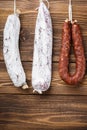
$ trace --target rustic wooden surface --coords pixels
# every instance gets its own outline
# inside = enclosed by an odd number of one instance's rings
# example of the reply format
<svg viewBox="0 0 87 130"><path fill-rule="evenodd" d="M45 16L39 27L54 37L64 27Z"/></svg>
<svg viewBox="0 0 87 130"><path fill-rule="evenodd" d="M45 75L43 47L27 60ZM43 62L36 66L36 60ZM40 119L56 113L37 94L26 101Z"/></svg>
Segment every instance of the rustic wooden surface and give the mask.
<svg viewBox="0 0 87 130"><path fill-rule="evenodd" d="M37 11L34 10L39 6L39 0L17 0L17 8L21 10L21 16L20 14L21 23L20 46L20 48L21 56L24 68L26 73L28 85L30 86L29 90L24 90L26 91L21 90L21 88L15 88L12 83L7 73L5 65L3 59L2 49L3 47L3 29L8 15L13 12L13 0L0 0L0 130L20 130L18 129L25 130L87 130L87 70L83 81L78 85L76 86L67 86L60 78L58 72L58 66L59 56L61 45L61 39L62 25L64 21L68 16L68 0L49 0L50 4L50 10L52 18L53 24L53 30L54 34L53 39L53 68L52 81L50 90L45 93L42 95L32 94L31 77L33 49L34 33L36 17L37 17ZM85 50L85 55L87 60L87 0L72 0L73 6L73 18L78 20L80 24L83 36L83 43ZM73 54L73 50L71 50L70 61L70 69L72 74L75 70L75 58Z"/></svg>

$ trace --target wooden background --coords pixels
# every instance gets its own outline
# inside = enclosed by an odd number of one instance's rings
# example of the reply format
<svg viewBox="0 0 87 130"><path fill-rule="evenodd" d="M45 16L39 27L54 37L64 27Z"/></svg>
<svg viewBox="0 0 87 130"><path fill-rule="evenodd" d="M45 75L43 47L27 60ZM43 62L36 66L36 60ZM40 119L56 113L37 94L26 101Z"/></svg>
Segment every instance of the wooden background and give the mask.
<svg viewBox="0 0 87 130"><path fill-rule="evenodd" d="M3 45L3 29L8 15L13 12L13 0L0 0L0 130L56 130L87 130L87 71L84 79L81 84L80 84L76 86L69 86L63 82L60 78L58 74L58 64L59 56L61 45L61 39L62 25L64 21L68 16L68 0L49 0L50 4L50 10L52 18L53 24L53 33L54 31L53 40L53 68L52 81L50 90L45 93L42 95L32 95L31 76L32 63L33 47L34 35L36 16L37 18L37 11L35 11L35 8L39 6L39 0L17 0L17 8L21 10L20 21L21 19L20 49L21 55L23 65L26 73L28 85L30 86L29 90L24 90L26 91L21 90L21 88L15 88L10 80L6 70L5 64L4 64L2 51ZM87 0L72 0L73 8L73 18L78 20L80 24L83 36L83 43L85 50L85 55L87 60ZM73 54L73 50L71 50L70 61L70 69L72 74L75 70L75 58Z"/></svg>

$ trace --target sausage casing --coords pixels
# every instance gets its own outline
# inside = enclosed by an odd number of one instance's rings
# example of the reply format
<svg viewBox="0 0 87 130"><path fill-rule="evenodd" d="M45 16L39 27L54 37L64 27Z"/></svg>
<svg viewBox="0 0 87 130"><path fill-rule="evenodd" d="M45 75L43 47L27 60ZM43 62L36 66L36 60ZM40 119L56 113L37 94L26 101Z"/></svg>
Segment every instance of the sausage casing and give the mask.
<svg viewBox="0 0 87 130"><path fill-rule="evenodd" d="M42 94L42 92L48 90L49 86L50 88L51 79L52 59L52 24L50 15L49 11L46 6L42 1L40 4L40 5L38 13L38 15L36 23L35 33L34 48L33 60L32 73L32 87L35 89L33 90L39 93Z"/></svg>
<svg viewBox="0 0 87 130"><path fill-rule="evenodd" d="M20 20L18 16L19 15L13 14L11 15L9 15L6 22L4 30L3 48L3 53L6 66L8 73L12 81L16 87L19 87L24 86L24 89L29 87L26 84L26 78L24 70L21 62L19 50L19 42L20 26Z"/></svg>
<svg viewBox="0 0 87 130"><path fill-rule="evenodd" d="M68 21L64 23L63 29L62 40L62 44L60 56L59 65L59 72L60 76L66 83L71 85L79 83L83 78L85 73L86 63L84 52L84 50L82 42L82 37L81 33L80 28L77 22L75 22L72 24ZM73 75L69 74L69 69L68 71L69 63L69 55L70 51L71 41L73 41L74 50L75 54L76 62L76 71Z"/></svg>

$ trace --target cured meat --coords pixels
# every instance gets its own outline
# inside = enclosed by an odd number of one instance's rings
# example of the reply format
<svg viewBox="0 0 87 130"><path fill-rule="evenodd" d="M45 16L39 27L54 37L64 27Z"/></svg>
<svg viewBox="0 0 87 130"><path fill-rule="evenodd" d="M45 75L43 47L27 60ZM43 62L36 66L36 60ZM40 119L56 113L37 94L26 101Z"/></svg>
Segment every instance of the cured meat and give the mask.
<svg viewBox="0 0 87 130"><path fill-rule="evenodd" d="M20 57L19 50L19 40L20 26L20 22L19 18L17 14L11 14L13 15L9 15L6 22L4 30L3 48L3 53L6 66L8 73L12 81L16 87L20 87L23 86L23 90L24 89L28 88L26 81L26 79L25 72L24 72Z"/></svg>
<svg viewBox="0 0 87 130"><path fill-rule="evenodd" d="M72 23L66 20L63 27L62 42L62 46L60 55L59 66L59 73L61 78L68 84L73 85L71 84L76 84L82 81L83 78L85 73L86 63L84 51L82 40L82 37L79 25L78 24L75 20L73 23L74 24L70 24ZM68 71L69 61L70 45L71 47L71 40L73 41L74 49L76 60L76 70L75 74L71 75L70 75Z"/></svg>
<svg viewBox="0 0 87 130"><path fill-rule="evenodd" d="M33 59L32 76L32 85L34 89L34 91L38 92L38 93L42 94L42 92L48 90L48 89L50 86L51 80L52 64L52 36L53 38L52 33L52 26L51 17L49 11L46 6L43 2L40 2L40 5L37 18L35 32L34 49Z"/></svg>

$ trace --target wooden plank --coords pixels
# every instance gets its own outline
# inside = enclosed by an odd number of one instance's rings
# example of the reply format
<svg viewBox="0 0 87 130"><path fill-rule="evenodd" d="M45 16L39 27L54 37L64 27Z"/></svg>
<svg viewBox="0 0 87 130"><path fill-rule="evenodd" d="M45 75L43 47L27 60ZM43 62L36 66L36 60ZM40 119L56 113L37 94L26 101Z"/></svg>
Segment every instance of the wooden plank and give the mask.
<svg viewBox="0 0 87 130"><path fill-rule="evenodd" d="M21 10L22 14L20 16L21 22L21 26L20 43L20 49L22 61L32 61L33 49L34 37L35 23L37 15L37 11L35 11L35 8L38 7L39 3L39 1L32 0L34 1L22 0L17 0L17 8ZM68 0L54 0L56 1L50 0L50 8L53 24L53 33L54 31L53 40L53 61L57 62L59 59L60 50L61 46L61 41L62 25L64 21L68 16ZM87 26L87 19L86 21L87 13L87 7L86 9L87 4L86 0L73 0L73 18L78 20L81 26L81 28L83 36L83 43L85 50L85 54L87 60L87 30L86 32ZM13 5L13 1L9 0L1 0L0 3L0 60L3 60L2 48L3 42L3 30L6 20L7 16L11 13L12 13ZM73 54L73 52L71 49L71 62L75 62L75 58Z"/></svg>
<svg viewBox="0 0 87 130"><path fill-rule="evenodd" d="M33 53L34 36L35 24L37 15L37 11L35 11L35 8L39 6L39 0L17 0L17 8L21 10L20 18L21 22L20 45L20 52L27 78L27 81L30 88L29 89L24 91L20 88L15 88L12 83L7 73L5 65L3 61L3 56L2 52L3 48L3 31L6 20L8 15L12 13L13 13L13 0L0 0L0 60L3 62L0 62L0 130L56 130L87 130L87 74L84 79L79 85L73 86L67 86L60 78L58 72L58 64L61 45L61 41L62 25L64 21L68 16L68 0L49 0L50 4L50 10L52 18L53 24L53 33L54 31L53 40L53 70L52 81L50 90L49 90L42 95L33 95L32 91L31 80L32 61ZM81 28L83 36L83 43L85 50L85 55L87 60L87 57L87 18L87 0L72 0L73 6L73 18L78 20L81 26ZM74 73L75 69L75 58L73 54L73 49L71 48L70 62L72 62L70 65L71 72L69 73Z"/></svg>
<svg viewBox="0 0 87 130"><path fill-rule="evenodd" d="M39 96L20 95L8 95L4 94L6 95L0 95L0 130L18 130L19 128L22 130L45 130L66 130L70 129L75 130L79 129L80 130L84 130L84 128L87 128L87 96L73 96L75 97L69 96L50 96L42 95L44 96L37 95Z"/></svg>
<svg viewBox="0 0 87 130"><path fill-rule="evenodd" d="M63 82L59 76L58 71L58 65L57 63L53 63L53 68L52 81L50 90L45 93L46 94L57 94L61 95L59 94L70 95L87 95L87 75L86 75L81 83L75 86L73 85L74 86L69 86ZM31 74L32 66L32 62L23 62L23 65L26 73L27 79L28 84L30 88L28 89L30 90L21 90L21 88L15 88L12 83L6 71L5 64L2 62L0 62L0 69L1 67L0 74L0 93L12 93L27 94L32 94L33 88L32 90L31 81ZM75 65L73 62L71 65L70 63L71 73L74 73L75 69Z"/></svg>
<svg viewBox="0 0 87 130"><path fill-rule="evenodd" d="M20 0L22 1L18 0L17 1L17 8L21 9L22 10L26 9L29 10L30 9L31 10L35 9L38 5L39 4L39 0L36 1L36 0L31 1L33 0ZM58 10L58 6L60 8L59 4L63 4L64 5L67 6L68 4L68 0L49 0L50 6L53 10L52 11ZM0 0L0 8L7 9L5 8L9 9L13 9L13 1L11 0ZM86 0L72 0L72 3L74 7L75 5L78 6L86 6L87 2ZM54 9L54 5L56 5L55 8L55 10ZM64 6L63 6L62 11L64 8ZM82 11L84 10L79 10Z"/></svg>

